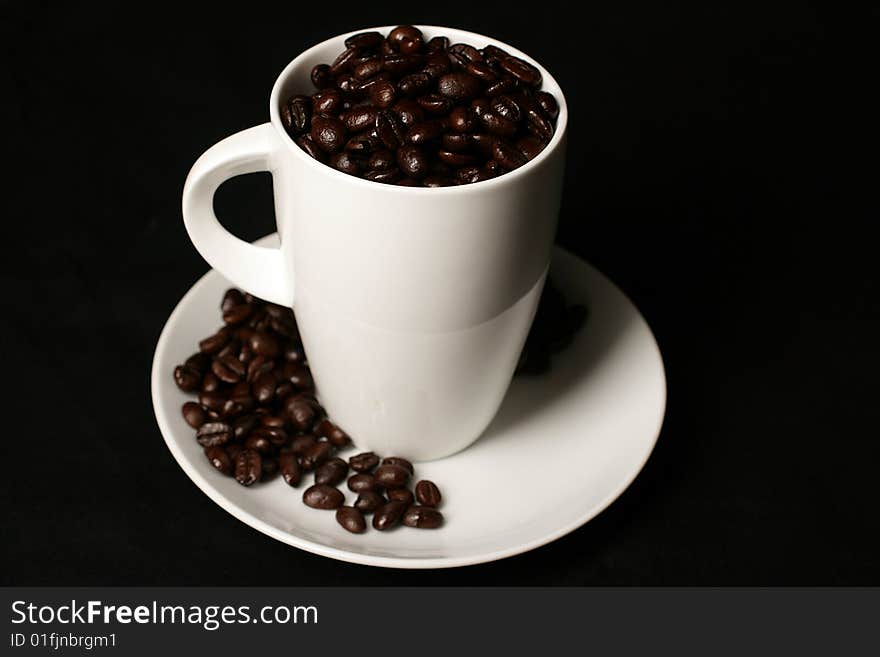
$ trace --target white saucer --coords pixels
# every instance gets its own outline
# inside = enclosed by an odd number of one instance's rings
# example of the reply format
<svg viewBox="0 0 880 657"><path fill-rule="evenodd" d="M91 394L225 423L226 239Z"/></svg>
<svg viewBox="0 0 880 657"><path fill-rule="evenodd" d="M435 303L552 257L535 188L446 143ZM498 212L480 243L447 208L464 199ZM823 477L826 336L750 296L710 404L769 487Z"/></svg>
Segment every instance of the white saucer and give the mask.
<svg viewBox="0 0 880 657"><path fill-rule="evenodd" d="M157 343L152 372L152 395L157 420L169 448L184 471L203 492L232 515L269 536L307 551L353 563L400 568L445 568L491 561L525 552L555 540L586 523L618 497L639 473L655 445L664 416L667 389L659 348L645 320L621 291L591 266L564 250L556 249L550 274L569 302L587 304L589 319L570 346L554 358L548 375L515 378L500 411L483 436L472 447L442 460L417 465L417 476L435 481L443 492L445 524L440 530L417 530L403 527L384 533L370 530L364 535L350 535L335 522L335 513L311 509L300 502L304 486L293 490L280 479L246 489L213 469L180 413L181 405L190 398L173 384L172 369L197 349L197 342L220 326L219 302L229 283L218 272L210 271L189 290L170 316ZM271 235L258 243L276 242ZM355 497L346 490L347 504Z"/></svg>

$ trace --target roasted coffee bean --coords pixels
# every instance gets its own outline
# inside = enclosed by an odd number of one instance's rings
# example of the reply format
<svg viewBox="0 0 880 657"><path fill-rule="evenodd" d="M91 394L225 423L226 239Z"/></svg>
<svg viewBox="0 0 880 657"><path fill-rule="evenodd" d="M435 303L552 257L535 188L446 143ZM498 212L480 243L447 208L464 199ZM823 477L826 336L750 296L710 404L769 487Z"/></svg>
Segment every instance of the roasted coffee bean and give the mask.
<svg viewBox="0 0 880 657"><path fill-rule="evenodd" d="M216 332L215 334L204 339L199 342L200 351L209 354L214 354L220 351L228 342L230 338L230 331L225 327Z"/></svg>
<svg viewBox="0 0 880 657"><path fill-rule="evenodd" d="M273 454L275 450L270 441L264 436L254 432L244 440L244 448L256 451L263 455Z"/></svg>
<svg viewBox="0 0 880 657"><path fill-rule="evenodd" d="M353 507L343 506L336 510L336 519L339 524L349 532L358 534L366 531L366 522L362 512L358 509Z"/></svg>
<svg viewBox="0 0 880 657"><path fill-rule="evenodd" d="M517 140L515 145L523 154L526 158L530 160L537 156L543 149L545 145L541 140L531 135L528 135Z"/></svg>
<svg viewBox="0 0 880 657"><path fill-rule="evenodd" d="M367 162L367 168L370 170L386 170L394 167L396 160L394 154L388 150L379 150L371 155Z"/></svg>
<svg viewBox="0 0 880 657"><path fill-rule="evenodd" d="M261 476L261 481L267 481L272 479L278 474L280 467L279 460L274 456L269 456L263 455L261 465L262 469Z"/></svg>
<svg viewBox="0 0 880 657"><path fill-rule="evenodd" d="M284 349L283 357L286 361L299 363L304 362L305 358L304 352L302 346L299 344L288 344Z"/></svg>
<svg viewBox="0 0 880 657"><path fill-rule="evenodd" d="M345 478L348 471L348 465L342 458L334 457L329 459L315 470L315 482L319 484L336 485L342 482Z"/></svg>
<svg viewBox="0 0 880 657"><path fill-rule="evenodd" d="M442 161L450 165L458 167L465 166L473 164L476 160L475 156L465 153L440 150L437 153L437 157Z"/></svg>
<svg viewBox="0 0 880 657"><path fill-rule="evenodd" d="M376 116L378 112L375 107L361 106L353 108L342 115L345 126L351 132L355 133L374 128Z"/></svg>
<svg viewBox="0 0 880 657"><path fill-rule="evenodd" d="M394 45L399 45L402 41L409 40L422 40L422 34L420 30L410 25L402 25L395 28L389 33L387 38L388 42Z"/></svg>
<svg viewBox="0 0 880 657"><path fill-rule="evenodd" d="M350 73L343 73L337 77L335 81L336 85L336 89L346 96L351 97L360 93L360 88L361 82ZM344 101L342 105L342 109L350 108L350 102Z"/></svg>
<svg viewBox="0 0 880 657"><path fill-rule="evenodd" d="M386 495L389 501L398 501L403 503L408 506L412 504L414 500L413 492L406 488L399 488L395 489L390 489L386 491Z"/></svg>
<svg viewBox="0 0 880 657"><path fill-rule="evenodd" d="M438 79L452 70L452 64L448 55L444 52L438 52L427 55L425 59L425 65L422 71L434 80Z"/></svg>
<svg viewBox="0 0 880 657"><path fill-rule="evenodd" d="M293 487L298 486L302 478L302 469L295 454L291 451L282 451L279 456L279 467L282 477L287 484Z"/></svg>
<svg viewBox="0 0 880 657"><path fill-rule="evenodd" d="M243 441L260 423L259 417L253 414L244 415L235 419L232 424L233 434L233 439L239 441Z"/></svg>
<svg viewBox="0 0 880 657"><path fill-rule="evenodd" d="M286 445L290 439L288 434L284 427L272 426L263 424L253 430L253 435L259 436L268 440L274 447L282 447Z"/></svg>
<svg viewBox="0 0 880 657"><path fill-rule="evenodd" d="M401 75L418 69L424 60L420 55L414 54L390 54L383 56L382 60L383 70L394 76Z"/></svg>
<svg viewBox="0 0 880 657"><path fill-rule="evenodd" d="M237 358L241 348L241 343L236 339L231 339L215 356L215 360L230 356Z"/></svg>
<svg viewBox="0 0 880 657"><path fill-rule="evenodd" d="M410 475L408 471L399 465L389 464L383 464L378 467L374 474L376 482L380 485L386 488L400 488L406 485Z"/></svg>
<svg viewBox="0 0 880 657"><path fill-rule="evenodd" d="M497 80L497 75L490 65L483 62L470 61L465 67L465 71L474 77L486 83L491 83Z"/></svg>
<svg viewBox="0 0 880 657"><path fill-rule="evenodd" d="M310 76L313 85L318 89L324 89L333 85L333 77L330 71L330 66L326 64L319 64L312 68Z"/></svg>
<svg viewBox="0 0 880 657"><path fill-rule="evenodd" d="M424 187L444 187L452 185L452 181L448 178L444 176L436 175L432 175L425 178L422 182Z"/></svg>
<svg viewBox="0 0 880 657"><path fill-rule="evenodd" d="M184 392L193 392L199 389L202 379L202 375L195 367L187 365L178 365L174 370L173 374L176 385Z"/></svg>
<svg viewBox="0 0 880 657"><path fill-rule="evenodd" d="M421 480L416 484L415 491L416 498L421 505L425 507L436 507L440 505L442 498L438 487L432 482L428 480Z"/></svg>
<svg viewBox="0 0 880 657"><path fill-rule="evenodd" d="M370 101L378 108L383 109L391 107L394 103L397 97L397 88L392 82L386 81L382 81L369 87L368 94Z"/></svg>
<svg viewBox="0 0 880 657"><path fill-rule="evenodd" d="M511 136L515 134L517 130L516 124L512 121L501 116L493 111L487 111L477 114L483 128L489 133L500 136Z"/></svg>
<svg viewBox="0 0 880 657"><path fill-rule="evenodd" d="M516 79L510 76L505 76L487 85L483 92L486 97L490 98L513 91L517 87L517 83Z"/></svg>
<svg viewBox="0 0 880 657"><path fill-rule="evenodd" d="M448 51L450 55L458 55L466 62L485 62L484 58L481 52L471 45L462 43L457 43L448 47Z"/></svg>
<svg viewBox="0 0 880 657"><path fill-rule="evenodd" d="M352 73L357 80L367 80L380 73L383 68L382 57L371 57L359 63L352 69Z"/></svg>
<svg viewBox="0 0 880 657"><path fill-rule="evenodd" d="M293 363L286 363L281 370L281 376L298 388L303 389L310 389L314 387L312 376L308 368L301 364Z"/></svg>
<svg viewBox="0 0 880 657"><path fill-rule="evenodd" d="M493 156L505 169L512 170L521 166L528 161L521 151L502 140L496 140L493 150Z"/></svg>
<svg viewBox="0 0 880 657"><path fill-rule="evenodd" d="M477 182L480 180L480 168L475 166L467 166L456 170L454 176L454 184L467 184Z"/></svg>
<svg viewBox="0 0 880 657"><path fill-rule="evenodd" d="M373 476L365 473L358 473L348 478L347 485L349 489L354 492L370 491L370 490L374 491L378 489L379 485Z"/></svg>
<svg viewBox="0 0 880 657"><path fill-rule="evenodd" d="M407 128L425 119L424 109L415 100L408 98L402 98L395 103L392 109L399 119L400 124Z"/></svg>
<svg viewBox="0 0 880 657"><path fill-rule="evenodd" d="M343 151L331 156L327 163L332 167L344 173L356 176L360 171L362 162L348 152Z"/></svg>
<svg viewBox="0 0 880 657"><path fill-rule="evenodd" d="M220 413L227 399L225 395L218 391L211 392L203 391L199 395L199 403L208 410Z"/></svg>
<svg viewBox="0 0 880 657"><path fill-rule="evenodd" d="M238 454L236 460L234 473L236 481L240 484L245 486L249 486L259 481L262 475L262 460L261 455L257 452L249 449L245 449Z"/></svg>
<svg viewBox="0 0 880 657"><path fill-rule="evenodd" d="M414 474L414 468L411 462L405 458L397 457L387 457L382 459L381 464L384 465L391 465L398 466L404 469L410 473L410 474Z"/></svg>
<svg viewBox="0 0 880 657"><path fill-rule="evenodd" d="M254 353L267 358L276 358L280 352L280 346L278 340L272 335L264 331L255 331L251 336L249 344Z"/></svg>
<svg viewBox="0 0 880 657"><path fill-rule="evenodd" d="M221 446L207 446L204 451L206 456L213 466L224 475L228 475L232 474L234 464L225 448Z"/></svg>
<svg viewBox="0 0 880 657"><path fill-rule="evenodd" d="M448 113L452 107L452 101L437 94L432 93L419 97L417 100L418 104L428 113L439 115L444 115Z"/></svg>
<svg viewBox="0 0 880 657"><path fill-rule="evenodd" d="M198 443L204 447L223 445L230 441L232 434L232 428L227 424L223 422L206 422L198 430L196 436Z"/></svg>
<svg viewBox="0 0 880 657"><path fill-rule="evenodd" d="M543 110L547 117L554 121L558 118L559 110L559 106L554 96L547 92L541 91L536 93L534 97Z"/></svg>
<svg viewBox="0 0 880 657"><path fill-rule="evenodd" d="M293 440L291 446L291 451L298 456L304 455L311 447L317 443L317 437L311 434L306 434L304 435L296 436Z"/></svg>
<svg viewBox="0 0 880 657"><path fill-rule="evenodd" d="M330 66L330 73L335 76L339 76L340 73L349 69L352 63L352 59L356 57L358 53L358 49L356 48L349 47L338 56Z"/></svg>
<svg viewBox="0 0 880 657"><path fill-rule="evenodd" d="M490 178L495 177L505 172L503 168L498 161L494 160L488 160L484 165L481 170L484 174Z"/></svg>
<svg viewBox="0 0 880 657"><path fill-rule="evenodd" d="M470 135L463 133L447 133L442 136L441 141L444 150L450 151L456 153L464 152L471 149L472 143Z"/></svg>
<svg viewBox="0 0 880 657"><path fill-rule="evenodd" d="M386 503L388 502L382 495L377 492L370 490L366 490L359 493L354 505L354 507L361 511L362 513L367 514L371 513Z"/></svg>
<svg viewBox="0 0 880 657"><path fill-rule="evenodd" d="M444 36L435 36L426 43L426 52L431 53L442 52L448 49L449 45L449 39Z"/></svg>
<svg viewBox="0 0 880 657"><path fill-rule="evenodd" d="M471 142L475 151L483 157L488 159L493 157L495 144L498 140L496 136L484 133L479 133L471 135Z"/></svg>
<svg viewBox="0 0 880 657"><path fill-rule="evenodd" d="M326 89L315 93L312 97L312 109L315 115L325 114L330 115L340 112L343 101L342 93L335 89Z"/></svg>
<svg viewBox="0 0 880 657"><path fill-rule="evenodd" d="M314 422L317 418L318 407L314 399L305 395L293 395L284 400L283 410L286 417L297 431L305 431L311 428Z"/></svg>
<svg viewBox="0 0 880 657"><path fill-rule="evenodd" d="M384 39L383 35L376 31L357 33L349 37L345 40L344 44L346 48L366 49L370 49L378 47Z"/></svg>
<svg viewBox="0 0 880 657"><path fill-rule="evenodd" d="M232 461L233 469L234 470L236 460L239 454L243 451L243 447L236 443L228 443L224 448Z"/></svg>
<svg viewBox="0 0 880 657"><path fill-rule="evenodd" d="M346 135L345 125L337 118L331 116L321 115L313 118L311 125L310 135L313 141L322 151L332 154L342 149L345 143Z"/></svg>
<svg viewBox="0 0 880 657"><path fill-rule="evenodd" d="M486 98L480 97L472 101L471 106L475 116L478 120L485 112L491 111L491 102ZM477 121L477 127L479 127L479 121Z"/></svg>
<svg viewBox="0 0 880 657"><path fill-rule="evenodd" d="M337 447L344 447L350 443L350 437L337 426L328 419L323 419L314 429L315 434L320 437L325 437L333 445Z"/></svg>
<svg viewBox="0 0 880 657"><path fill-rule="evenodd" d="M307 135L302 135L296 139L296 144L310 156L319 161L323 161L324 157L323 154L312 139L310 135L306 134Z"/></svg>
<svg viewBox="0 0 880 657"><path fill-rule="evenodd" d="M487 45L480 51L487 63L494 64L509 56L509 53L499 47L492 45Z"/></svg>
<svg viewBox="0 0 880 657"><path fill-rule="evenodd" d="M246 371L245 365L236 357L232 355L225 355L214 360L212 367L212 371L217 378L226 383L236 383L243 377Z"/></svg>
<svg viewBox="0 0 880 657"><path fill-rule="evenodd" d="M449 121L451 129L459 133L467 133L473 131L475 124L475 117L472 110L469 108L459 106L452 110L449 117Z"/></svg>
<svg viewBox="0 0 880 657"><path fill-rule="evenodd" d="M184 419L190 426L196 429L200 428L205 422L207 418L205 410L196 402L189 401L183 404L181 411Z"/></svg>
<svg viewBox="0 0 880 657"><path fill-rule="evenodd" d="M433 508L427 507L411 506L406 511L403 517L403 523L407 526L422 529L435 529L439 527L443 524L443 517L441 513Z"/></svg>
<svg viewBox="0 0 880 657"><path fill-rule="evenodd" d="M369 171L364 177L369 180L382 183L393 183L399 179L401 174L399 170L395 168L390 169Z"/></svg>
<svg viewBox="0 0 880 657"><path fill-rule="evenodd" d="M427 158L421 149L417 146L413 144L409 144L402 147L398 150L398 167L403 174L411 178L418 179L425 177L428 173L429 163Z"/></svg>
<svg viewBox="0 0 880 657"><path fill-rule="evenodd" d="M261 404L267 403L273 399L278 382L275 375L270 371L262 374L255 379L252 386L253 395L257 402Z"/></svg>
<svg viewBox="0 0 880 657"><path fill-rule="evenodd" d="M491 101L491 107L493 112L502 117L514 123L521 121L523 117L523 111L520 105L515 98L509 95L503 94L498 96Z"/></svg>
<svg viewBox="0 0 880 657"><path fill-rule="evenodd" d="M403 54L413 54L421 52L424 46L424 44L421 38L414 39L403 39L398 45L399 51Z"/></svg>
<svg viewBox="0 0 880 657"><path fill-rule="evenodd" d="M508 56L498 61L499 66L526 86L536 88L541 85L542 79L540 71L533 65L519 58L512 56Z"/></svg>
<svg viewBox="0 0 880 657"><path fill-rule="evenodd" d="M373 527L380 531L385 531L391 529L399 523L407 507L404 503L396 501L390 501L379 508L375 511L372 522Z"/></svg>
<svg viewBox="0 0 880 657"><path fill-rule="evenodd" d="M289 134L293 136L299 135L308 129L312 111L312 101L308 96L300 95L292 96L282 107L281 114L282 123Z"/></svg>
<svg viewBox="0 0 880 657"><path fill-rule="evenodd" d="M441 95L457 102L473 99L479 94L482 86L479 80L468 73L463 71L460 71L447 74L439 78L438 83L438 91Z"/></svg>
<svg viewBox="0 0 880 657"><path fill-rule="evenodd" d="M366 473L372 471L379 463L379 457L372 452L366 452L350 457L349 462L351 469L359 473Z"/></svg>
<svg viewBox="0 0 880 657"><path fill-rule="evenodd" d="M323 464L328 458L333 451L333 447L329 442L323 441L319 441L307 448L300 458L300 463L305 470L311 470Z"/></svg>
<svg viewBox="0 0 880 657"><path fill-rule="evenodd" d="M233 307L246 304L244 296L241 291L235 288L228 288L225 292L221 302L221 311L225 312ZM308 101L308 97L302 95L302 98L306 98Z"/></svg>
<svg viewBox="0 0 880 657"><path fill-rule="evenodd" d="M285 419L279 416L271 415L266 414L262 416L260 421L262 426L285 429L286 429L287 424Z"/></svg>
<svg viewBox="0 0 880 657"><path fill-rule="evenodd" d="M404 142L404 128L395 112L391 110L382 110L376 114L375 130L379 138L388 149L395 149Z"/></svg>
<svg viewBox="0 0 880 657"><path fill-rule="evenodd" d="M440 138L444 131L443 125L439 121L433 120L418 123L412 126L406 134L407 141L415 145L425 145Z"/></svg>
<svg viewBox="0 0 880 657"><path fill-rule="evenodd" d="M425 73L413 73L402 77L398 83L397 88L401 95L409 97L414 97L428 89L432 81L430 76Z"/></svg>
<svg viewBox="0 0 880 657"><path fill-rule="evenodd" d="M335 509L341 506L344 501L344 494L335 487L322 484L316 484L306 489L303 495L303 501L306 505L316 509L329 510Z"/></svg>

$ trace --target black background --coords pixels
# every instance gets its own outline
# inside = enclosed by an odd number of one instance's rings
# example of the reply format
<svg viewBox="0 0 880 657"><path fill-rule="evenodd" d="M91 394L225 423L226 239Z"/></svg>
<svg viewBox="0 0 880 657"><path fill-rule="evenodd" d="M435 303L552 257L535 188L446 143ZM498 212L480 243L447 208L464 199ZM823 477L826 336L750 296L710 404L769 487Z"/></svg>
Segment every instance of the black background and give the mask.
<svg viewBox="0 0 880 657"><path fill-rule="evenodd" d="M496 4L447 2L416 11L416 3L267 3L85 6L2 3L4 159L3 361L6 378L3 429L3 584L880 584L876 471L878 464L878 288L872 245L861 229L877 219L877 204L859 203L878 171L865 126L877 121L858 96L876 82L876 21L866 16L833 17L807 8L730 9L711 2L690 10L664 3L590 5L573 14L573 3ZM442 572L391 571L343 564L292 549L232 519L191 483L168 453L153 417L148 382L152 353L164 321L184 292L207 268L186 237L180 214L180 191L188 168L203 150L229 134L267 120L267 96L277 74L301 49L340 32L396 22L447 24L494 35L527 51L555 73L572 109L567 179L558 241L602 269L634 299L656 333L668 369L668 414L657 449L640 477L607 512L548 547L501 562ZM255 174L229 183L218 192L217 212L236 234L253 239L273 230L270 177Z"/></svg>

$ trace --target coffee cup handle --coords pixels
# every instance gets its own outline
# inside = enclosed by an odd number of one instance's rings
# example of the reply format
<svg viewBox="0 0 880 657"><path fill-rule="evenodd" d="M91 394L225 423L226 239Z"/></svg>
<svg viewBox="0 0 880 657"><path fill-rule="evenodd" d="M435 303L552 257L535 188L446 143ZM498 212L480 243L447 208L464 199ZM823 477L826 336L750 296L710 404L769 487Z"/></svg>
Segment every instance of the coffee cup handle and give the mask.
<svg viewBox="0 0 880 657"><path fill-rule="evenodd" d="M213 210L214 193L222 183L232 177L248 173L273 170L274 153L281 146L272 124L267 123L237 133L219 142L207 150L192 166L183 188L182 209L185 226L191 240L205 260L235 285L256 296L274 303L291 307L293 300L293 273L287 271L280 249L255 246L235 237L221 225Z"/></svg>

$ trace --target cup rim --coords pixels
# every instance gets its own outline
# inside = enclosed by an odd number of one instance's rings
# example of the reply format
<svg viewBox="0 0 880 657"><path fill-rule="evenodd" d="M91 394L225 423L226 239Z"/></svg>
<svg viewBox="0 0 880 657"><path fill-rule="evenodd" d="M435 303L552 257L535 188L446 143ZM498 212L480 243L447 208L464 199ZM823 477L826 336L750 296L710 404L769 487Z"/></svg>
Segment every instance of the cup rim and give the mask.
<svg viewBox="0 0 880 657"><path fill-rule="evenodd" d="M367 189L399 192L403 194L423 194L428 193L432 195L464 193L512 184L543 163L562 143L566 134L568 117L567 102L562 88L553 76L537 61L520 50L500 40L478 33L451 27L430 25L414 25L421 31L431 33L455 33L455 39L471 39L502 48L511 54L526 60L538 68L544 82L550 81L559 91L557 100L559 111L553 136L550 141L537 156L520 167L488 180L444 187L412 187L376 182L341 172L326 164L316 160L299 148L285 130L281 122L279 106L281 89L302 62L317 50L324 48L330 43L362 32L377 31L385 34L396 27L387 25L359 29L343 33L324 40L303 51L287 64L274 83L270 96L270 122L289 150L306 165L345 182L358 186L365 185Z"/></svg>

